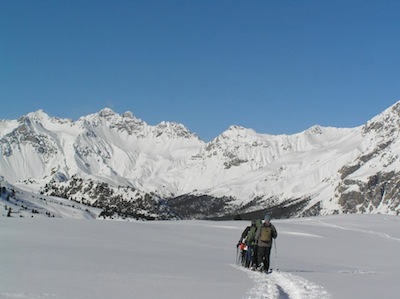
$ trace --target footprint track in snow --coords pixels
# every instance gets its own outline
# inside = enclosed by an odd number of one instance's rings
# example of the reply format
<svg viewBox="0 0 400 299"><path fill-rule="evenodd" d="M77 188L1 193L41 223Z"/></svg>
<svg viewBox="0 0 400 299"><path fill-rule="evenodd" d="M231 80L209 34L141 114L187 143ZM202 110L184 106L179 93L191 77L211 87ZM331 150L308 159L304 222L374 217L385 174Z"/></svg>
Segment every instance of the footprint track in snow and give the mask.
<svg viewBox="0 0 400 299"><path fill-rule="evenodd" d="M244 298L247 299L319 299L332 299L331 295L322 287L302 277L285 272L277 271L267 275L265 274L253 271L241 267L237 267L241 270L246 272L250 278L252 278L255 283L254 287L250 290Z"/></svg>

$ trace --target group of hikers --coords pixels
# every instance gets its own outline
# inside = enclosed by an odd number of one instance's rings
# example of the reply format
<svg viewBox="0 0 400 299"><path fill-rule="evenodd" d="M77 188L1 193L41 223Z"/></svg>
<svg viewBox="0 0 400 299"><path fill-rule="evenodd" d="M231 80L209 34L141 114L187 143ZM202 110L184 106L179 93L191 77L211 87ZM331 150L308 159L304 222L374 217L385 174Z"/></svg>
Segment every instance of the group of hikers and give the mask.
<svg viewBox="0 0 400 299"><path fill-rule="evenodd" d="M237 245L238 253L238 262L245 267L264 272L269 273L270 261L270 256L273 240L277 238L277 232L275 226L271 222L271 214L266 214L263 220L252 220L251 225L245 228Z"/></svg>

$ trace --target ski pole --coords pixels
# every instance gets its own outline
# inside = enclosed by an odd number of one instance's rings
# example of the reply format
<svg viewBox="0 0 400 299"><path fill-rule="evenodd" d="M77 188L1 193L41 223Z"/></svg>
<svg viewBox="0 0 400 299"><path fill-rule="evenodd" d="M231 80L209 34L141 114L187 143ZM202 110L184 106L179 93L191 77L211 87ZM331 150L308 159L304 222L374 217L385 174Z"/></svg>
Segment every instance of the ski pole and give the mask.
<svg viewBox="0 0 400 299"><path fill-rule="evenodd" d="M276 244L276 238L274 241L275 254L276 264L276 270L279 270L278 263L278 258Z"/></svg>
<svg viewBox="0 0 400 299"><path fill-rule="evenodd" d="M236 265L239 265L239 248L237 245L237 250L236 261Z"/></svg>

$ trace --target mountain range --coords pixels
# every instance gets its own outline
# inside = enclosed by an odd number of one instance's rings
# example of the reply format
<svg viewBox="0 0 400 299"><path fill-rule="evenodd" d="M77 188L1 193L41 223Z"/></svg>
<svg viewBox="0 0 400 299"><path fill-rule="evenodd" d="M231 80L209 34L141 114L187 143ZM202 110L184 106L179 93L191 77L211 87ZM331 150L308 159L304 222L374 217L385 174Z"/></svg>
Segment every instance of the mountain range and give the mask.
<svg viewBox="0 0 400 299"><path fill-rule="evenodd" d="M278 218L349 213L375 213L400 214L399 186L400 182L400 101L361 126L353 128L341 128L314 126L302 132L291 135L271 135L258 133L251 129L233 125L210 142L202 141L182 124L165 121L153 126L127 112L120 115L108 108L91 115L83 116L76 121L51 117L41 110L27 114L16 120L0 120L0 184L7 187L6 193L21 199L29 193L48 198L61 198L90 207L100 208L100 216L106 218L122 217L142 219L198 219L255 218L268 211Z"/></svg>

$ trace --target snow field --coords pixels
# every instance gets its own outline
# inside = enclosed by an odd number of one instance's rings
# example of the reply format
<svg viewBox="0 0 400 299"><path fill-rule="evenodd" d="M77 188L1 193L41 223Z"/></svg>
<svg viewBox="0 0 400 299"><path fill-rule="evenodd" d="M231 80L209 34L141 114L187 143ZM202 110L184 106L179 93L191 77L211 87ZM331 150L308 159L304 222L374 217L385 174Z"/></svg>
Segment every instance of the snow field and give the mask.
<svg viewBox="0 0 400 299"><path fill-rule="evenodd" d="M236 244L244 228L249 225L249 221L229 221L223 222L201 221L176 221L130 222L69 219L0 217L0 298L60 298L64 299L133 298L189 298L304 299L362 299L375 298L397 299L399 293L400 261L398 257L400 246L400 217L383 215L341 215L335 216L273 221L278 231L277 252L273 249L271 253L271 267L276 269L278 260L279 270L267 275L236 266Z"/></svg>

